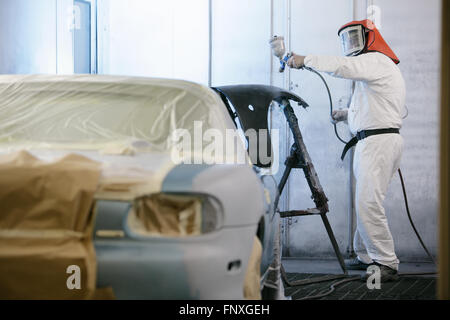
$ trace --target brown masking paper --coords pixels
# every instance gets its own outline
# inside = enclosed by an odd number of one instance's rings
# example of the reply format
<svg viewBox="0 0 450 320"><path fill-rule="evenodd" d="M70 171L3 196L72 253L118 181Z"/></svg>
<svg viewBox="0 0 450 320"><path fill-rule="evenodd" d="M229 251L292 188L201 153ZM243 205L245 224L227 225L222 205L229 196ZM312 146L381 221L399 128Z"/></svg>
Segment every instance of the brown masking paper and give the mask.
<svg viewBox="0 0 450 320"><path fill-rule="evenodd" d="M149 196L139 198L135 200L134 208L137 219L141 221L146 233L153 235L174 236L172 237L183 236L192 236L201 234L202 204L201 200L195 197L163 194L154 194Z"/></svg>
<svg viewBox="0 0 450 320"><path fill-rule="evenodd" d="M26 151L22 151L0 156L0 299L87 299L96 297L96 261L92 238L93 220L92 211L93 199L100 177L100 164L82 156L72 154L53 162L45 162L34 157ZM81 289L68 289L68 280L73 272L68 273L68 267L73 265L79 267Z"/></svg>
<svg viewBox="0 0 450 320"><path fill-rule="evenodd" d="M252 250L246 272L244 283L244 298L250 300L261 300L260 281L260 269L262 253L262 246L260 241L255 235Z"/></svg>

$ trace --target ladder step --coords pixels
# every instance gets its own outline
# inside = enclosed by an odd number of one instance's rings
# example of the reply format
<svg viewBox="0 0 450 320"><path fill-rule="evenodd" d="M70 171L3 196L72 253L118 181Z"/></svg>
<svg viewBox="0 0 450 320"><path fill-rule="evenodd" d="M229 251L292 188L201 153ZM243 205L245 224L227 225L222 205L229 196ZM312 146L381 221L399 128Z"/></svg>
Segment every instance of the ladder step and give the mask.
<svg viewBox="0 0 450 320"><path fill-rule="evenodd" d="M321 214L322 213L319 209L315 208L309 208L311 209L302 210L298 210L284 211L280 212L280 216L281 218L297 216L304 216Z"/></svg>

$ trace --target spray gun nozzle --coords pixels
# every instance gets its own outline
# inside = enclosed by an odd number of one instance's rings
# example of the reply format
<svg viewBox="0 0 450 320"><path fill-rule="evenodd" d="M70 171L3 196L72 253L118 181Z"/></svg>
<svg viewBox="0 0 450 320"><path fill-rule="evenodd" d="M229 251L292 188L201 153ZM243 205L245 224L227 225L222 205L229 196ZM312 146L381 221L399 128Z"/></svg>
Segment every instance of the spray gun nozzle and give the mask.
<svg viewBox="0 0 450 320"><path fill-rule="evenodd" d="M287 54L282 58L280 58L280 66L279 71L280 73L284 72L287 62L292 55L293 54L289 53Z"/></svg>

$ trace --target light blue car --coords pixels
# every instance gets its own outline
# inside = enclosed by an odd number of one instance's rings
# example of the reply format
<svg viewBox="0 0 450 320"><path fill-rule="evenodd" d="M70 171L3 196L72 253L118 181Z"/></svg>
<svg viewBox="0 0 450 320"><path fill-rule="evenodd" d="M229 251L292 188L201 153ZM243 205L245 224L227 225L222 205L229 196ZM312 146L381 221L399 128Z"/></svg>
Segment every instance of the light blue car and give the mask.
<svg viewBox="0 0 450 320"><path fill-rule="evenodd" d="M236 130L236 125L219 92L198 84L177 80L108 76L0 76L0 155L23 149L46 162L70 153L80 154L101 164L100 186L95 195L95 219L93 235L97 266L96 287L111 287L117 299L244 299L244 283L251 283L249 274L257 274L260 280L255 284L265 298L280 296L279 261L279 217L273 205L277 192L276 182L251 163L245 148L245 140L237 143L235 148L223 152L224 161L205 155L206 145L196 149L179 151L179 139L174 138L174 132L181 129L181 136L196 136L198 128L217 136ZM168 206L188 200L195 204L193 226L189 231L180 217L172 232L155 231L153 217L146 222L137 214L136 199L151 196L154 201L169 201ZM260 268L249 267L250 258L253 253ZM262 243L262 256L259 258L255 237ZM126 190L112 187L122 183L128 186ZM157 219L164 219L164 205L161 214ZM244 153L244 161L235 161ZM203 158L198 161L198 150Z"/></svg>

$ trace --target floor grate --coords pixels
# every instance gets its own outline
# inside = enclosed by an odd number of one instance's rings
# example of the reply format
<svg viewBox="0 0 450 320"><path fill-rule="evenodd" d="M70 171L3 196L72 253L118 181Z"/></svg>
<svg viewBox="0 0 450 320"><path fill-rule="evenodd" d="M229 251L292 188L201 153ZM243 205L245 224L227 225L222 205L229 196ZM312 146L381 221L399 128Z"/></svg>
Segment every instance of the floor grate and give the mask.
<svg viewBox="0 0 450 320"><path fill-rule="evenodd" d="M436 299L436 277L405 276L394 282L382 283L380 289L373 289L371 290L367 288L366 282L360 280L344 283L336 287L334 291L327 296L320 298L324 300L417 300L432 300ZM285 296L291 296L293 300L296 300L326 292L330 289L330 285L339 281L339 279L326 282L295 287L285 287ZM325 275L322 274L288 273L287 276L289 281L318 277Z"/></svg>

